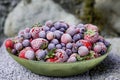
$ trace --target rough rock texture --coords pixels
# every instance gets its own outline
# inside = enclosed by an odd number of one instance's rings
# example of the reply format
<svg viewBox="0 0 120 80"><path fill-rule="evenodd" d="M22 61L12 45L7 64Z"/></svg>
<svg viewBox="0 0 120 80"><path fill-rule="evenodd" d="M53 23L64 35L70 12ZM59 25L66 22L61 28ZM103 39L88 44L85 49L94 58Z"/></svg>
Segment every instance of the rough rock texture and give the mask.
<svg viewBox="0 0 120 80"><path fill-rule="evenodd" d="M85 73L84 74L70 77L61 78L55 77L57 78L51 77L47 77L35 74L23 67L12 59L6 51L4 45L0 48L1 53L0 54L1 58L0 59L0 80L120 80L120 48L119 44L120 46L119 40L120 42L120 38L116 38L112 39L108 39L112 44L112 49L109 55L102 63L98 65L94 68L92 70L88 71Z"/></svg>
<svg viewBox="0 0 120 80"><path fill-rule="evenodd" d="M96 0L96 5L95 5L97 9L100 9L103 13L105 15L107 16L108 20L111 24L111 27L119 33L120 33L120 9L119 11L120 5L120 0ZM106 14L107 14L108 15L106 15Z"/></svg>
<svg viewBox="0 0 120 80"><path fill-rule="evenodd" d="M7 15L17 4L20 0L0 0L0 32L4 31L3 30L4 24L5 18L6 20Z"/></svg>
<svg viewBox="0 0 120 80"><path fill-rule="evenodd" d="M24 5L24 1L21 1L11 13L9 14L5 24L4 31L4 33L8 36L12 36L16 34L19 30L24 28L26 27L30 27L37 22L43 23L47 20L54 20L52 21L64 20L69 23L77 24L79 21L76 17L69 13L68 13L65 11L58 5L51 0L32 0L31 3L25 4Z"/></svg>

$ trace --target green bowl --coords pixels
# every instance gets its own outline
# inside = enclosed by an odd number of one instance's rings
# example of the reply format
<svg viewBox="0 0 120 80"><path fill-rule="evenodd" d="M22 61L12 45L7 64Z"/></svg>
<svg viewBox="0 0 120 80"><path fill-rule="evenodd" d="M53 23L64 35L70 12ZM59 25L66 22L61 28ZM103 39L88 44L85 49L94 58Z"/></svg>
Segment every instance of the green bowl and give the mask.
<svg viewBox="0 0 120 80"><path fill-rule="evenodd" d="M73 63L52 63L37 61L22 59L10 53L10 56L20 64L26 68L30 70L34 73L47 76L63 77L67 76L71 76L80 74L85 72L96 66L97 64L104 60L107 56L110 50L107 50L109 51L105 54L97 58L89 60L75 62Z"/></svg>

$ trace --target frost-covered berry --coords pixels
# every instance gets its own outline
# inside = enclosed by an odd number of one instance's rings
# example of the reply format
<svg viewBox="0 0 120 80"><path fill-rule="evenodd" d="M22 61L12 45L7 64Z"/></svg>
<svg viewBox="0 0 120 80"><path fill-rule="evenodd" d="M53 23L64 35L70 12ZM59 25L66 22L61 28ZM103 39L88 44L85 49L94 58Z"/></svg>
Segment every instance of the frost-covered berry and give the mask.
<svg viewBox="0 0 120 80"><path fill-rule="evenodd" d="M56 39L60 39L63 33L61 31L57 30L55 32L54 30L54 35Z"/></svg>
<svg viewBox="0 0 120 80"><path fill-rule="evenodd" d="M65 50L68 56L70 56L72 54L72 50L71 49L67 49Z"/></svg>
<svg viewBox="0 0 120 80"><path fill-rule="evenodd" d="M95 45L94 47L94 51L98 53L101 52L102 48L101 45Z"/></svg>
<svg viewBox="0 0 120 80"><path fill-rule="evenodd" d="M46 21L45 26L51 27L53 23L51 20L47 20L49 21Z"/></svg>
<svg viewBox="0 0 120 80"><path fill-rule="evenodd" d="M22 50L23 46L22 43L18 42L19 43L14 44L14 48L19 51Z"/></svg>
<svg viewBox="0 0 120 80"><path fill-rule="evenodd" d="M62 35L61 38L61 42L66 44L67 43L72 41L72 37L70 36L71 35L66 33Z"/></svg>
<svg viewBox="0 0 120 80"><path fill-rule="evenodd" d="M77 61L76 57L68 57L70 58L66 61L69 62L76 62Z"/></svg>
<svg viewBox="0 0 120 80"><path fill-rule="evenodd" d="M35 58L35 54L33 50L27 50L25 53L25 58L30 59L28 60L33 60Z"/></svg>
<svg viewBox="0 0 120 80"><path fill-rule="evenodd" d="M62 45L61 44L57 44L56 47L57 49L61 49L62 47Z"/></svg>
<svg viewBox="0 0 120 80"><path fill-rule="evenodd" d="M89 52L88 48L84 46L81 46L80 48L79 46L78 53L80 56L86 56Z"/></svg>
<svg viewBox="0 0 120 80"><path fill-rule="evenodd" d="M30 31L30 33L34 39L39 37L39 32L41 31L41 27L33 27Z"/></svg>
<svg viewBox="0 0 120 80"><path fill-rule="evenodd" d="M67 61L68 57L67 53L63 50L61 49L57 49L55 53L55 56L59 59L57 60L55 61L57 62L63 62Z"/></svg>
<svg viewBox="0 0 120 80"><path fill-rule="evenodd" d="M75 27L69 27L66 31L66 33L70 34L72 37L76 32Z"/></svg>
<svg viewBox="0 0 120 80"><path fill-rule="evenodd" d="M54 39L50 42L52 43L56 44L55 45L59 43L60 42L56 39Z"/></svg>
<svg viewBox="0 0 120 80"><path fill-rule="evenodd" d="M66 46L67 49L71 49L73 45L72 43L67 43Z"/></svg>
<svg viewBox="0 0 120 80"><path fill-rule="evenodd" d="M24 35L23 35L25 39L29 39L33 36L29 33L24 33Z"/></svg>
<svg viewBox="0 0 120 80"><path fill-rule="evenodd" d="M55 48L55 44L51 43L48 45L48 49L50 50Z"/></svg>
<svg viewBox="0 0 120 80"><path fill-rule="evenodd" d="M45 58L46 54L45 50L40 50L42 49L38 50L37 50L35 54L37 59L40 60Z"/></svg>
<svg viewBox="0 0 120 80"><path fill-rule="evenodd" d="M42 38L46 38L46 32L44 31L40 31L39 33L39 37Z"/></svg>
<svg viewBox="0 0 120 80"><path fill-rule="evenodd" d="M85 26L87 30L92 30L98 32L98 30L97 26L90 24L86 24Z"/></svg>
<svg viewBox="0 0 120 80"><path fill-rule="evenodd" d="M25 33L29 33L30 32L30 28L26 27L24 31Z"/></svg>
<svg viewBox="0 0 120 80"><path fill-rule="evenodd" d="M26 47L30 46L30 41L26 39L24 40L23 40L22 44L25 48Z"/></svg>
<svg viewBox="0 0 120 80"><path fill-rule="evenodd" d="M41 38L38 38L31 41L31 46L35 51L39 49L43 49L47 47L48 43L49 42L45 39Z"/></svg>
<svg viewBox="0 0 120 80"><path fill-rule="evenodd" d="M53 32L48 32L46 36L48 40L50 40L54 39L54 35Z"/></svg>

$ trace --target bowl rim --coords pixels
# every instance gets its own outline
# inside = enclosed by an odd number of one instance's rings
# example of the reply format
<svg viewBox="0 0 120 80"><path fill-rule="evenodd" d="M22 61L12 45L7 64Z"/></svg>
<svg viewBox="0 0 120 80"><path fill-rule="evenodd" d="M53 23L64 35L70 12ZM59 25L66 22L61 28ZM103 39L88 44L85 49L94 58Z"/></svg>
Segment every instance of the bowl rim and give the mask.
<svg viewBox="0 0 120 80"><path fill-rule="evenodd" d="M52 62L54 63L50 62L45 62L32 60L28 60L23 58L20 58L16 56L10 52L6 49L9 54L10 55L11 55L21 60L27 61L31 61L36 63L49 64L73 64L80 63L84 62L98 59L104 56L107 56L111 50L112 49L111 46L110 46L105 54L100 56L100 57L95 58L88 60L79 61L73 62L66 62L60 63L56 63Z"/></svg>

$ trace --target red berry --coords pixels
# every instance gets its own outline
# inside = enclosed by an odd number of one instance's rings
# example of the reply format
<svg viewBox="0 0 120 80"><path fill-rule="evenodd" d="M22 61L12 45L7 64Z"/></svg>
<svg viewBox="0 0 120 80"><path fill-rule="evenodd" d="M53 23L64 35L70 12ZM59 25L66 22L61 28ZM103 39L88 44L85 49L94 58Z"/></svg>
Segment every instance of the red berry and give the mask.
<svg viewBox="0 0 120 80"><path fill-rule="evenodd" d="M47 59L47 62L55 62L59 59L56 57L52 58Z"/></svg>
<svg viewBox="0 0 120 80"><path fill-rule="evenodd" d="M91 42L90 42L86 40L79 40L81 43L89 49L93 48L92 47L92 46Z"/></svg>
<svg viewBox="0 0 120 80"><path fill-rule="evenodd" d="M27 51L23 50L19 53L19 57L22 58L26 59L25 56L25 52Z"/></svg>
<svg viewBox="0 0 120 80"><path fill-rule="evenodd" d="M9 39L5 41L5 44L6 48L14 49L13 48L14 44L12 40Z"/></svg>

